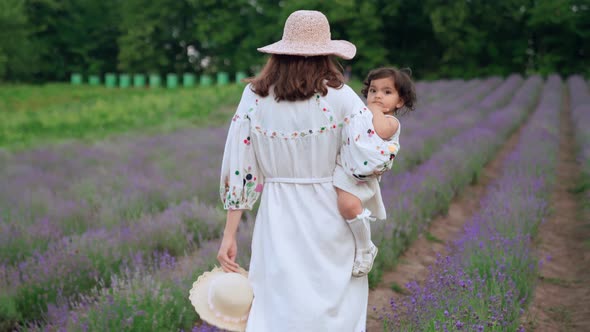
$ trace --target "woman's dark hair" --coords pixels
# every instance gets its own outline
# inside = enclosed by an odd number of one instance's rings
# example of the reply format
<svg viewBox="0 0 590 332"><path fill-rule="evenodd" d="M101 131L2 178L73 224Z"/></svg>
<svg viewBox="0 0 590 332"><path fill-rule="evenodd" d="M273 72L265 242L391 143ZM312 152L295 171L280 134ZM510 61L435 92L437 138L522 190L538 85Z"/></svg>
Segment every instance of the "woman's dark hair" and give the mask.
<svg viewBox="0 0 590 332"><path fill-rule="evenodd" d="M278 101L286 100L291 101L306 100L318 93L325 97L328 91L327 87L338 88L342 87L344 83L341 67L329 56L312 56L306 57L302 56L282 55L272 54L266 64L258 76L245 80L251 84L251 89L260 96L265 97L269 95L269 90L272 85L275 98Z"/></svg>
<svg viewBox="0 0 590 332"><path fill-rule="evenodd" d="M385 67L371 70L363 82L364 86L361 91L362 95L367 98L369 88L373 79L393 78L394 86L400 97L404 102L404 106L408 111L413 111L417 99L415 87L411 77L411 72L410 68L398 69L394 67ZM398 109L394 112L397 113Z"/></svg>

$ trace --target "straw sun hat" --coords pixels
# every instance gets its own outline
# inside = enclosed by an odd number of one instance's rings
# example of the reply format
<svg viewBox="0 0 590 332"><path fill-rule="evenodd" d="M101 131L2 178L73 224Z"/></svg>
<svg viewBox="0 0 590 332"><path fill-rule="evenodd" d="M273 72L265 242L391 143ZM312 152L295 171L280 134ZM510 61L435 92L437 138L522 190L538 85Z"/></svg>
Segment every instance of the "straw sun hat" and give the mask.
<svg viewBox="0 0 590 332"><path fill-rule="evenodd" d="M240 268L240 273L226 273L221 268L217 267L210 271L203 273L193 284L192 288L189 292L189 298L191 302L201 319L214 326L231 331L245 331L247 320L253 297L253 292L247 277L247 271Z"/></svg>
<svg viewBox="0 0 590 332"><path fill-rule="evenodd" d="M331 35L329 23L325 15L318 11L299 10L292 13L286 20L282 39L277 42L258 49L258 51L265 53L306 56L314 56L334 54L344 59L352 59L356 53L356 48L354 44L344 40L331 40Z"/></svg>

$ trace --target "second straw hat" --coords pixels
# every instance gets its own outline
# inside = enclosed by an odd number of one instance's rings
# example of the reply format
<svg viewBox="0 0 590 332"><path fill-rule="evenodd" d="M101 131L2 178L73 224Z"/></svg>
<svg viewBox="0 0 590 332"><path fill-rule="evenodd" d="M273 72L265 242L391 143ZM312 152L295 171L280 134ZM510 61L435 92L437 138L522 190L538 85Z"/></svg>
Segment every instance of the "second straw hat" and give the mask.
<svg viewBox="0 0 590 332"><path fill-rule="evenodd" d="M344 40L332 40L329 23L325 15L318 11L300 10L292 13L286 20L282 39L272 44L257 49L264 53L306 56L336 55L344 59L352 59L356 53L356 48L354 44Z"/></svg>

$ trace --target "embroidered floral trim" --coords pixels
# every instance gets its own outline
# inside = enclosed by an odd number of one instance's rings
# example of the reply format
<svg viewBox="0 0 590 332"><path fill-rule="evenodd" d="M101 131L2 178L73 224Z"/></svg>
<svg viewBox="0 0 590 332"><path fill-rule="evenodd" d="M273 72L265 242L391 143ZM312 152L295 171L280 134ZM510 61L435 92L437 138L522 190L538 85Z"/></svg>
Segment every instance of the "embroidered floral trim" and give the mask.
<svg viewBox="0 0 590 332"><path fill-rule="evenodd" d="M230 186L228 181L220 186L220 193L225 209L251 209L263 189L263 184L257 183L257 177L251 166L245 167L241 173L240 170L236 170L231 174L229 176L236 180L236 176L242 179L242 186L234 185Z"/></svg>
<svg viewBox="0 0 590 332"><path fill-rule="evenodd" d="M259 133L270 138L289 139L294 139L307 136L323 134L342 127L350 122L350 119L354 117L357 114L353 114L349 117L345 117L341 123L334 123L335 118L330 108L321 103L320 95L316 93L316 103L320 111L325 115L329 122L330 123L318 128L289 132L287 132L264 128L255 124L254 129ZM255 105L248 109L248 113L255 111L258 106L258 99L256 99ZM368 109L364 108L358 113L361 114ZM242 119L250 119L249 115L245 115ZM239 116L236 120L240 119Z"/></svg>
<svg viewBox="0 0 590 332"><path fill-rule="evenodd" d="M284 132L276 130L268 129L264 129L259 126L255 126L255 130L261 134L268 137L272 138L291 139L308 136L323 134L338 128L342 128L345 123L341 123L337 124L332 124L320 127L321 128L298 131L290 132Z"/></svg>

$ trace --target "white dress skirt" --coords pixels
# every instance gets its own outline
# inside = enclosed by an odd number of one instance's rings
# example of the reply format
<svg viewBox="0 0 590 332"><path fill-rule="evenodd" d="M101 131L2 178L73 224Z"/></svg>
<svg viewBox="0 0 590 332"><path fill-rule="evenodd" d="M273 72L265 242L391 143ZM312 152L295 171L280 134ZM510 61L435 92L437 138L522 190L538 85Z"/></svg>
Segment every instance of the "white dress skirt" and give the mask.
<svg viewBox="0 0 590 332"><path fill-rule="evenodd" d="M253 332L358 332L365 331L368 300L368 277L353 278L351 274L354 257L355 243L349 227L337 210L337 197L333 182L333 175L342 142L342 129L350 121L350 116L365 107L362 100L346 85L339 89L328 88L327 96L317 95L306 101L290 102L276 102L273 96L259 97L247 85L230 127L223 157L220 192L225 209L251 209L259 197L261 201L256 218L252 243L252 254L249 269L249 278L255 294L248 320L246 331Z"/></svg>

